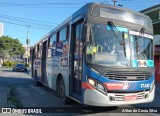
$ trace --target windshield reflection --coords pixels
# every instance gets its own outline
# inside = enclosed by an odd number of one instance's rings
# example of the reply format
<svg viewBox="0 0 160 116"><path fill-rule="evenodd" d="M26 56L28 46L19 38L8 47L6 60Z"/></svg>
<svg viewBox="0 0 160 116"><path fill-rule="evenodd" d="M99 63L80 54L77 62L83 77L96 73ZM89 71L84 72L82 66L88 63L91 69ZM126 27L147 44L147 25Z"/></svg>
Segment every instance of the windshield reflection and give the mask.
<svg viewBox="0 0 160 116"><path fill-rule="evenodd" d="M118 31L119 30L123 30L123 34L122 35L122 31L119 31L118 36L122 38L124 38L125 45L123 45L120 44L118 40L120 39L118 38L116 38L115 33L110 29L109 29L107 24L92 24L90 32L90 36L89 41L87 45L87 49L86 53L87 61L95 64L107 66L128 66L130 65L130 61L129 42L127 29L122 27L118 27ZM126 50L125 48L125 52L124 51L124 46L125 46ZM124 32L125 29L126 32ZM123 54L126 53L126 57L125 54Z"/></svg>
<svg viewBox="0 0 160 116"><path fill-rule="evenodd" d="M132 59L135 60L153 60L153 53L152 55L153 51L153 40L148 38L142 37L143 36L130 35L131 43L131 51Z"/></svg>

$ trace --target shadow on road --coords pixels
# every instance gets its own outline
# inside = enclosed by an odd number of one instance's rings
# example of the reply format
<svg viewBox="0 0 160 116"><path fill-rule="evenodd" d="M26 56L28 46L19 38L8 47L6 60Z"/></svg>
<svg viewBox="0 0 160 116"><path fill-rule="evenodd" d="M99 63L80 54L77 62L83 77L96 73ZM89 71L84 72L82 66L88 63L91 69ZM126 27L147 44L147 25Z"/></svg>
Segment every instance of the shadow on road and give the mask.
<svg viewBox="0 0 160 116"><path fill-rule="evenodd" d="M18 73L22 73L29 74L29 72L16 72L12 70L1 70L1 72L11 72Z"/></svg>
<svg viewBox="0 0 160 116"><path fill-rule="evenodd" d="M61 105L64 104L60 100L56 95L55 91L52 90L45 86L37 87L35 82L33 78L31 78L28 74L22 73L15 73L11 70L7 70L3 69L5 70L1 70L0 81L0 87L3 84L14 87L18 94L18 98L16 95L17 98L22 99L20 100L25 102L21 102L27 104L25 107L36 108L36 107L42 109L43 112L50 113L77 113L80 115L86 114L103 113L115 113L119 112L121 113L124 108L127 108L127 106L121 107L101 107L85 106L80 104L76 102L72 102L71 104L67 105ZM156 83L156 96L155 99L152 103L137 105L133 105L132 107L138 108L142 106L155 106L160 104L159 101L159 95L157 95L157 93L160 93L159 89L157 89L159 86L158 87ZM34 103L35 105L35 106L33 105Z"/></svg>

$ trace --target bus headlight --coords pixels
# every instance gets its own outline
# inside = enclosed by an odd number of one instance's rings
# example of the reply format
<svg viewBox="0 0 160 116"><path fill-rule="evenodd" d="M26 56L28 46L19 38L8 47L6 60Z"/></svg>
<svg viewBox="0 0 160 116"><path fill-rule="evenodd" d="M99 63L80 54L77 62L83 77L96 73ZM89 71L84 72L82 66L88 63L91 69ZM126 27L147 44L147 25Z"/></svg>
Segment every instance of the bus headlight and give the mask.
<svg viewBox="0 0 160 116"><path fill-rule="evenodd" d="M153 89L155 84L154 81L153 81L150 88L150 92L152 92Z"/></svg>
<svg viewBox="0 0 160 116"><path fill-rule="evenodd" d="M91 79L88 78L88 80L89 84L95 87L96 87L95 81Z"/></svg>
<svg viewBox="0 0 160 116"><path fill-rule="evenodd" d="M97 81L90 78L87 78L89 84L99 91L105 93L106 93L106 90L104 85Z"/></svg>
<svg viewBox="0 0 160 116"><path fill-rule="evenodd" d="M97 89L103 92L105 92L105 88L102 84L98 83L97 85Z"/></svg>

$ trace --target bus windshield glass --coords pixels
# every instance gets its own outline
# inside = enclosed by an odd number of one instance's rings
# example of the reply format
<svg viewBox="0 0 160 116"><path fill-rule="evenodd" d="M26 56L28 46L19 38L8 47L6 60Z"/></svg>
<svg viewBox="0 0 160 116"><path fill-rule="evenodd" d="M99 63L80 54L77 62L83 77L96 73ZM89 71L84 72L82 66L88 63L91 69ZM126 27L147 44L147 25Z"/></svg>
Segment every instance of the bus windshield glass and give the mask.
<svg viewBox="0 0 160 116"><path fill-rule="evenodd" d="M149 38L144 37L135 35L130 35L131 46L131 50L132 60L153 60L153 54L152 56L153 48L153 40Z"/></svg>
<svg viewBox="0 0 160 116"><path fill-rule="evenodd" d="M128 29L123 27L117 26L116 27L118 31L119 32L114 32L107 24L93 23L91 26L89 42L88 40L87 44L86 53L87 61L94 64L106 66L129 66L130 64L129 40L128 35ZM123 38L123 40L125 43L125 45L121 45L120 42L121 38ZM123 31L123 35L122 33Z"/></svg>

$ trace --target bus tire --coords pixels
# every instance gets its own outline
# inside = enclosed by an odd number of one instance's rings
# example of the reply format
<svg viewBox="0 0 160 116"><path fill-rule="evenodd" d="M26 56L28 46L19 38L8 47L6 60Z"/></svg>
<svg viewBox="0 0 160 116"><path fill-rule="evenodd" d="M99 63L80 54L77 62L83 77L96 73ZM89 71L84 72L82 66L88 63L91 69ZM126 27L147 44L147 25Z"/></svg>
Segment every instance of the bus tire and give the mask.
<svg viewBox="0 0 160 116"><path fill-rule="evenodd" d="M37 72L37 70L35 70L35 74L36 86L42 86L42 83L38 81Z"/></svg>
<svg viewBox="0 0 160 116"><path fill-rule="evenodd" d="M59 81L58 85L58 89L57 93L58 91L58 96L62 101L64 104L70 104L70 100L67 96L66 98L65 91L65 84L63 79L62 77Z"/></svg>

